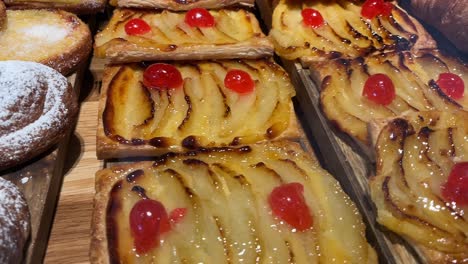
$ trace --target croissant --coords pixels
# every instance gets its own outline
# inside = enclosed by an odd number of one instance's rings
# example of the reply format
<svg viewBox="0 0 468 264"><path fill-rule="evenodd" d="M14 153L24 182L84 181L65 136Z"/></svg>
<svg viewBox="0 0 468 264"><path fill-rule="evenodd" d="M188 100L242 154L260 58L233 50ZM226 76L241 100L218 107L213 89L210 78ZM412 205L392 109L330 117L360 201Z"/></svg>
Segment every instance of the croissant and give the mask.
<svg viewBox="0 0 468 264"><path fill-rule="evenodd" d="M459 49L464 52L468 52L468 33L466 29L468 26L468 18L466 15L468 12L468 5L466 0L454 0L450 1L440 0L407 0L407 1L415 16L416 16L437 29L442 33Z"/></svg>

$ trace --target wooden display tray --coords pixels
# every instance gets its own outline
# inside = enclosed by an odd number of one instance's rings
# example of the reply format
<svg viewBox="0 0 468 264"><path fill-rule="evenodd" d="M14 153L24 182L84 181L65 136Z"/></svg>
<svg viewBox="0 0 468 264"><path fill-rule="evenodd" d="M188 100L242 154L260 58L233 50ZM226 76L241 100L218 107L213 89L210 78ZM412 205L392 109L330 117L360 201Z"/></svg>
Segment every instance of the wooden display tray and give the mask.
<svg viewBox="0 0 468 264"><path fill-rule="evenodd" d="M45 153L26 163L0 173L0 177L7 179L16 184L25 196L30 211L31 229L30 236L24 256L23 263L27 264L32 263L41 263L44 257L47 245L47 241L49 236L57 201L60 191L63 178L64 163L67 155L69 138L74 129L74 123L67 131L63 139L55 146ZM68 78L78 96L81 85L83 75L85 71L85 67L80 67L80 69Z"/></svg>

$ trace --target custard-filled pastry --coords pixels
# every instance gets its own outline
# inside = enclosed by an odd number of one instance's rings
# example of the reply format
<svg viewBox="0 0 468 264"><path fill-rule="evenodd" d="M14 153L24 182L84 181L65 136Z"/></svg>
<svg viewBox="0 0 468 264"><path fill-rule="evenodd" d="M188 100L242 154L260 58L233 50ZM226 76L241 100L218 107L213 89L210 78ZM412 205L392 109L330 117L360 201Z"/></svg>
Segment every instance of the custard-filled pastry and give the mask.
<svg viewBox="0 0 468 264"><path fill-rule="evenodd" d="M376 140L375 147L377 162L376 176L370 179L371 197L378 209L378 222L405 238L420 251L425 258L425 263L464 263L468 257L468 224L466 216L468 209L468 114L464 112L453 113L430 111L414 113L375 124L372 130Z"/></svg>
<svg viewBox="0 0 468 264"><path fill-rule="evenodd" d="M393 2L376 1L318 0L295 1L291 0L281 0L274 9L270 34L274 43L276 53L289 60L300 59L305 62L324 61L335 58L354 58L370 54L391 51L416 50L426 48L436 48L436 43L419 23ZM366 4L369 2L378 2L381 6Z"/></svg>
<svg viewBox="0 0 468 264"><path fill-rule="evenodd" d="M3 0L9 8L18 9L59 9L79 14L92 14L103 11L106 5L107 1L105 0Z"/></svg>
<svg viewBox="0 0 468 264"><path fill-rule="evenodd" d="M317 72L316 76L321 82L321 99L322 108L326 116L342 130L362 142L368 143L367 123L373 119L394 117L408 111L440 110L445 111L468 111L468 66L454 58L445 56L437 51L423 51L413 55L409 52L397 53L389 53L381 55L351 60L338 59L334 61L323 63L316 67Z"/></svg>
<svg viewBox="0 0 468 264"><path fill-rule="evenodd" d="M238 6L253 7L255 3L254 0L112 0L109 2L113 5L121 7L137 8L158 9L166 9L178 11L185 10L189 10L194 8L198 8L217 9L230 6Z"/></svg>
<svg viewBox="0 0 468 264"><path fill-rule="evenodd" d="M157 11L138 11L127 9L117 9L106 28L95 37L95 56L103 58L107 58L112 62L134 62L158 60L192 60L246 58L258 58L273 55L273 46L267 37L262 33L255 15L245 10L217 10L193 9L187 12L172 12L167 10Z"/></svg>
<svg viewBox="0 0 468 264"><path fill-rule="evenodd" d="M145 64L129 64L110 67L105 70L99 108L99 120L97 138L97 153L99 158L112 158L130 156L151 156L172 151L178 152L190 149L255 143L267 140L283 138L296 138L300 135L291 99L295 92L287 75L281 67L270 60L237 60L239 61L194 62L167 64L163 63Z"/></svg>
<svg viewBox="0 0 468 264"><path fill-rule="evenodd" d="M86 59L91 51L92 46L91 42L92 40L90 31L87 25L80 20L76 15L60 10L7 10L7 20L2 31L0 31L0 61L9 60L14 60L33 61L41 63L53 68L63 74L67 75L76 69L81 62Z"/></svg>
<svg viewBox="0 0 468 264"><path fill-rule="evenodd" d="M337 181L301 150L297 144L289 142L277 142L234 148L215 148L181 154L169 154L156 158L156 162L142 162L115 167L99 171L96 176L96 190L90 254L92 263L156 263L227 263L377 263L377 256L365 239L365 227L356 206L343 191Z"/></svg>

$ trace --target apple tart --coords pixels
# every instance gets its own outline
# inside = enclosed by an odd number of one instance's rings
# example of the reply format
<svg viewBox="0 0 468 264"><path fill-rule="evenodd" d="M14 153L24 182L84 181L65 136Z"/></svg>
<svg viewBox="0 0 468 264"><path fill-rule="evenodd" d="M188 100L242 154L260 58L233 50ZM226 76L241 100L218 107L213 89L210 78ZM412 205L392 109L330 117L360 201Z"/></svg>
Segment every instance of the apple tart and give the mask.
<svg viewBox="0 0 468 264"><path fill-rule="evenodd" d="M377 159L376 176L370 179L371 196L378 209L378 222L404 237L419 249L426 258L426 263L464 263L468 258L468 224L466 216L468 209L468 116L466 112L451 113L447 112L428 111L426 112L416 112L384 122L377 123L371 131L375 134L376 141L375 148Z"/></svg>
<svg viewBox="0 0 468 264"><path fill-rule="evenodd" d="M95 53L97 57L109 59L111 63L124 62L135 62L157 60L191 60L214 59L257 58L273 55L273 45L260 29L259 24L254 14L244 10L207 10L199 8L184 12L172 12L167 10L157 11L139 11L127 9L116 9L106 28L95 37Z"/></svg>
<svg viewBox="0 0 468 264"><path fill-rule="evenodd" d="M304 62L323 61L335 58L354 58L371 54L392 51L415 50L426 48L436 48L436 43L420 24L394 2L375 1L358 1L336 0L308 0L304 1L280 0L274 9L272 19L272 27L270 34L274 43L276 53L285 58L291 60L299 58ZM367 2L376 2L375 6ZM379 2L381 7L377 8Z"/></svg>
<svg viewBox="0 0 468 264"><path fill-rule="evenodd" d="M316 67L315 78L321 80L321 101L322 109L328 119L338 126L338 128L364 143L368 143L367 123L373 119L388 118L398 116L407 111L439 110L444 111L468 111L468 69L467 65L451 57L445 56L437 51L420 51L417 55L409 52L389 53L363 58L349 60L341 59L322 63Z"/></svg>
<svg viewBox="0 0 468 264"><path fill-rule="evenodd" d="M96 175L96 191L92 230L92 239L90 253L92 263L224 263L377 263L376 253L365 239L365 227L355 205L343 191L337 181L300 149L299 145L289 142L276 142L235 148L228 147L207 149L181 154L170 153L158 158L153 162L143 162L113 167L99 171Z"/></svg>
<svg viewBox="0 0 468 264"><path fill-rule="evenodd" d="M285 71L271 60L236 60L238 61L194 62L167 64L163 63L145 64L129 64L109 67L105 70L99 108L99 121L97 139L97 153L99 158L112 158L130 156L151 156L172 151L178 152L190 149L255 143L266 140L285 138L299 138L298 126L291 99L295 92Z"/></svg>

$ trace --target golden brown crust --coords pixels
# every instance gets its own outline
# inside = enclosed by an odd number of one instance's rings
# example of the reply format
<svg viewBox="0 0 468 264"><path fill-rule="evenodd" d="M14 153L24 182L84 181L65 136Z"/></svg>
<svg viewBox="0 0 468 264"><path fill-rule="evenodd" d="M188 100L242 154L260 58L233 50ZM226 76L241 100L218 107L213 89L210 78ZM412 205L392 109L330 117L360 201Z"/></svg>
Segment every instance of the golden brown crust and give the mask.
<svg viewBox="0 0 468 264"><path fill-rule="evenodd" d="M147 143L138 145L128 144L122 144L106 135L105 127L103 118L106 107L108 103L108 90L114 78L121 68L121 66L111 66L104 71L102 88L101 89L101 96L99 100L98 126L97 131L97 155L99 159L116 158L138 156L149 156L160 155L169 152L182 152L188 149L184 147L183 139L177 140L175 136L167 139L170 141L169 146L159 147L152 146ZM298 121L291 101L288 96L288 102L289 118L287 127L278 135L275 135L272 139L278 140L283 139L298 139L301 135ZM242 135L232 135L228 142L224 139L220 142L201 142L199 147L211 147L222 145L228 145L235 140L236 136ZM265 136L261 136L254 133L241 136L260 138L262 139L254 142L264 142L270 139ZM279 89L293 89L286 86L291 84L287 78L284 86ZM273 63L270 70L280 66ZM278 75L285 74L279 67ZM268 61L260 61L260 65ZM255 65L255 61L252 61L252 65ZM294 93L292 90L290 96ZM247 139L249 142L253 139ZM243 141L239 144L245 144ZM208 146L202 144L208 143Z"/></svg>
<svg viewBox="0 0 468 264"><path fill-rule="evenodd" d="M55 69L64 75L68 75L78 67L80 63L86 59L91 51L92 45L92 40L90 31L87 25L82 22L76 15L60 10L7 10L7 16L9 21L0 41L0 45L10 48L0 50L0 60L23 60L39 62ZM41 31L56 30L59 34L54 31L49 33L58 39L48 37ZM39 35L35 30L41 32ZM28 32L21 34L17 32Z"/></svg>
<svg viewBox="0 0 468 264"><path fill-rule="evenodd" d="M126 9L117 9L107 27L95 37L95 56L108 59L112 63L136 62L158 60L194 60L248 58L259 58L273 55L273 45L268 37L263 34L257 20L253 14L244 10L226 10L210 11L218 22L215 27L202 30L188 26L184 21L185 13L170 12L166 10L153 12L137 11ZM150 24L152 31L146 34L138 36L128 36L123 28L127 21L135 17L140 17ZM241 28L234 31L233 26ZM166 19L171 21L165 23Z"/></svg>
<svg viewBox="0 0 468 264"><path fill-rule="evenodd" d="M217 9L230 6L236 6L253 7L255 3L253 0L197 0L193 1L177 0L118 0L110 4L114 4L120 7L138 8L161 9L167 9L177 11L185 10L189 10L195 8Z"/></svg>
<svg viewBox="0 0 468 264"><path fill-rule="evenodd" d="M11 9L59 9L70 12L78 14L92 14L103 11L106 4L106 0L88 0L71 2L69 1L34 0L5 0L6 5Z"/></svg>
<svg viewBox="0 0 468 264"><path fill-rule="evenodd" d="M5 5L2 0L0 0L0 31L3 30L4 26L6 22L6 9Z"/></svg>

